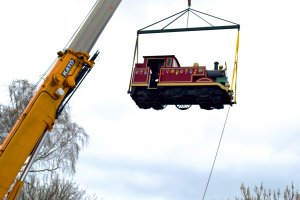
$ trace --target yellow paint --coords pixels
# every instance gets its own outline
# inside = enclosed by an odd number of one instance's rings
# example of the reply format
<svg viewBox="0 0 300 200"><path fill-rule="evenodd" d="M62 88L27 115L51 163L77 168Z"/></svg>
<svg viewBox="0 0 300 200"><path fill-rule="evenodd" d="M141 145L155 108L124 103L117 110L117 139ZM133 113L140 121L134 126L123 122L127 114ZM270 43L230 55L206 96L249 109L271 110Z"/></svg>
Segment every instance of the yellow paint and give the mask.
<svg viewBox="0 0 300 200"><path fill-rule="evenodd" d="M158 83L158 86L217 86L226 91L229 91L229 87L227 86L222 85L221 83L213 82L208 82L210 83L206 82L204 83L198 82L188 83L184 83L180 82L176 83L172 82L174 83Z"/></svg>
<svg viewBox="0 0 300 200"><path fill-rule="evenodd" d="M239 43L239 38L240 32L238 31L236 43L236 50L235 54L234 65L232 79L231 88L230 88L233 92L234 90L234 103L236 103L236 97L237 83L237 79L238 63L238 59Z"/></svg>
<svg viewBox="0 0 300 200"><path fill-rule="evenodd" d="M46 131L52 129L54 124L57 110L65 95L71 87L74 87L74 82L84 63L87 63L91 68L94 64L94 62L88 60L90 55L83 53L79 53L69 50L63 53L59 52L59 57L44 81L29 103L20 117L3 143L0 147L0 199L2 199L8 191L24 163L31 153L40 138L44 135ZM72 60L72 65L73 64L66 76L62 76L63 72ZM61 87L64 91L64 95L60 97L54 93Z"/></svg>

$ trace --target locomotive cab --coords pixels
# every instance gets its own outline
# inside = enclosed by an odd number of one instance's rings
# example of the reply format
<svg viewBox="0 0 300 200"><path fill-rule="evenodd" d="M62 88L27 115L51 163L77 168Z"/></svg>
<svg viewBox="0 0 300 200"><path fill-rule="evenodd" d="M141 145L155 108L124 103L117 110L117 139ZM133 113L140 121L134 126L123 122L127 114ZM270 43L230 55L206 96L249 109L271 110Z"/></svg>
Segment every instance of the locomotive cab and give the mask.
<svg viewBox="0 0 300 200"><path fill-rule="evenodd" d="M149 88L156 88L157 86L158 80L159 82L159 78L160 72L159 74L161 67L163 67L165 64L165 60L163 59L150 59L150 57L147 61L147 67L151 68L150 69L150 75Z"/></svg>
<svg viewBox="0 0 300 200"><path fill-rule="evenodd" d="M220 109L224 108L224 105L233 105L233 93L229 88L228 79L226 75L226 69L216 61L212 70L207 70L205 66L199 66L196 62L193 66L181 67L177 59L174 55L164 55L162 56L144 56L144 63L136 63L132 75L129 93L139 108L146 109L152 108L156 110L161 110L167 105L174 105L179 109L184 110L188 108L192 105L199 105L201 109Z"/></svg>
<svg viewBox="0 0 300 200"><path fill-rule="evenodd" d="M149 67L150 71L150 72L149 88L153 88L153 89L157 88L157 85L159 81L161 69L163 68L170 67L168 68L175 67L179 67L179 65L178 61L175 56L157 56L153 57L153 56L148 57L146 56L144 57L145 61L143 62L147 63L146 66Z"/></svg>

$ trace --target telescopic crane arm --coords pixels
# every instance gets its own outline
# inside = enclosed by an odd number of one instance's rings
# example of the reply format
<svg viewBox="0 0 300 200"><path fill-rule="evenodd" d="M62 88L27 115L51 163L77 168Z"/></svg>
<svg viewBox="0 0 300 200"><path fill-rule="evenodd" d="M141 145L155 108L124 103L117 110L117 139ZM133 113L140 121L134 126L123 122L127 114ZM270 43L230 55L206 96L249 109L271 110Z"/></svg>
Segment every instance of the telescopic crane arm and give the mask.
<svg viewBox="0 0 300 200"><path fill-rule="evenodd" d="M87 73L94 65L94 61L98 54L98 52L90 58L89 54L95 43L122 0L98 0L81 26L64 51L58 52L58 58L43 82L25 109L0 147L0 199L16 199L23 185L22 180L15 180L27 159L30 158L41 143L40 142L47 131L52 129L59 111L70 97Z"/></svg>

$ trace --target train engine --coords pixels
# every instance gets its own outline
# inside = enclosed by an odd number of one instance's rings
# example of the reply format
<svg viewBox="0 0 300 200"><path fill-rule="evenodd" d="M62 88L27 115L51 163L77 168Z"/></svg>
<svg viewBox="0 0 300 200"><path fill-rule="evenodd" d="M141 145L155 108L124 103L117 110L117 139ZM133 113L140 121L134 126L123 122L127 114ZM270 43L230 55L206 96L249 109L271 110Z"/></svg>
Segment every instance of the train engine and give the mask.
<svg viewBox="0 0 300 200"><path fill-rule="evenodd" d="M130 87L128 92L139 108L144 109L148 109L152 108L156 110L160 110L164 108L168 105L175 105L178 109L185 110L191 107L191 105L199 105L201 109L211 110L212 109L223 109L225 105L233 105L233 91L229 89L229 84L225 68L217 62L214 63L214 69L209 70L204 66L199 66L196 62L193 66L181 67L177 59L174 55L161 55L159 56L144 56L144 63L136 63L133 69L131 78Z"/></svg>

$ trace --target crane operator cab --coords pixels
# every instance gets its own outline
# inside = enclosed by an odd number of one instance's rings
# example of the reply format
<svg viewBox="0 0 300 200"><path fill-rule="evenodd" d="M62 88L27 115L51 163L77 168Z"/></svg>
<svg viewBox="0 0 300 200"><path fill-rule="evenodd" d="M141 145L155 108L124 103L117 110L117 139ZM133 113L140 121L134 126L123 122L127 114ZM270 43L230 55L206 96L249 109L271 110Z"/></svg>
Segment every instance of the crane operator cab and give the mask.
<svg viewBox="0 0 300 200"><path fill-rule="evenodd" d="M156 110L161 110L167 105L174 105L179 109L184 110L188 108L192 105L199 105L201 109L211 110L212 109L220 109L224 108L224 105L233 105L233 92L229 88L228 79L226 75L226 69L216 61L211 69L207 71L206 66L200 66L196 63L191 66L181 67L177 59L174 55L161 55L159 56L144 56L144 63L136 63L133 69L129 93L139 108L146 109L152 108Z"/></svg>

